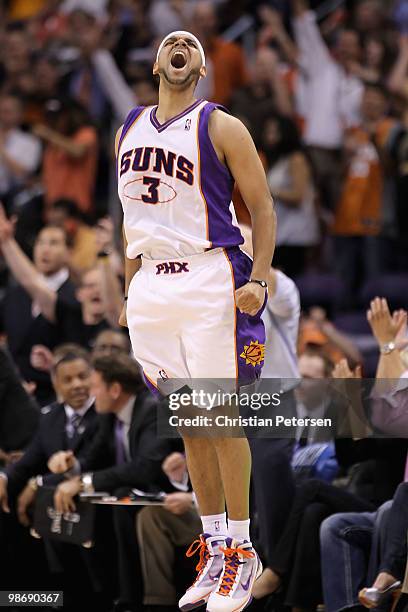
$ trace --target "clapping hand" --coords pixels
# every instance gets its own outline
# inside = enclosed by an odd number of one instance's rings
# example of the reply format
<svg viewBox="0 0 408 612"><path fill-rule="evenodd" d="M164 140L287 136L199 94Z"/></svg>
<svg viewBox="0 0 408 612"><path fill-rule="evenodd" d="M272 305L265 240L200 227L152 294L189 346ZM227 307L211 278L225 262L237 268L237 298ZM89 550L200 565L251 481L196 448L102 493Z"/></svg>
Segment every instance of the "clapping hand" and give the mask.
<svg viewBox="0 0 408 612"><path fill-rule="evenodd" d="M362 379L362 370L359 364L354 370L351 370L346 359L341 359L334 367L332 373L332 377L335 379Z"/></svg>
<svg viewBox="0 0 408 612"><path fill-rule="evenodd" d="M389 310L387 299L378 297L371 301L370 308L367 312L367 318L373 333L377 341L380 346L391 342L395 342L399 336L401 331L406 325L407 319L407 315L405 311L396 311L392 317Z"/></svg>

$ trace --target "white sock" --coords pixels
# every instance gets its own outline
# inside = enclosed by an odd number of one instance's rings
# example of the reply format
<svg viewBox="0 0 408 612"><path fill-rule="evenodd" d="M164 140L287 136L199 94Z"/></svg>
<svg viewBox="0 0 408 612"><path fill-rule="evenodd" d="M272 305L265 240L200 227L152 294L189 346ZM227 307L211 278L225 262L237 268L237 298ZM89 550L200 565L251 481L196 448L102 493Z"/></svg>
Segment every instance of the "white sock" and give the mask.
<svg viewBox="0 0 408 612"><path fill-rule="evenodd" d="M250 519L244 520L234 520L228 519L228 529L227 533L229 537L242 541L245 540L249 542L250 540L249 528L250 524Z"/></svg>
<svg viewBox="0 0 408 612"><path fill-rule="evenodd" d="M202 522L203 528L203 533L207 533L211 536L216 536L218 535L223 536L227 536L227 524L226 513L211 515L200 516Z"/></svg>

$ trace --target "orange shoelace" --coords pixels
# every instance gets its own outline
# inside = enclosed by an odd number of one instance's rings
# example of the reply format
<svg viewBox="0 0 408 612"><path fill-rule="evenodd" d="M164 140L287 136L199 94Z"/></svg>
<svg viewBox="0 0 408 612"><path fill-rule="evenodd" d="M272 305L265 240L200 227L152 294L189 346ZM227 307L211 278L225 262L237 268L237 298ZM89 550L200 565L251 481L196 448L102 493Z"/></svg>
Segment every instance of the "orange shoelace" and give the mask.
<svg viewBox="0 0 408 612"><path fill-rule="evenodd" d="M198 580L201 574L205 567L210 556L207 545L204 538L200 535L200 539L193 541L186 553L186 557L191 557L199 551L199 560L195 568L198 572L195 582Z"/></svg>
<svg viewBox="0 0 408 612"><path fill-rule="evenodd" d="M239 555L245 558L253 558L256 553L243 549L239 549L226 547L220 549L224 554L224 569L221 583L218 589L218 593L224 596L228 596L234 584L239 566L245 562L239 560Z"/></svg>

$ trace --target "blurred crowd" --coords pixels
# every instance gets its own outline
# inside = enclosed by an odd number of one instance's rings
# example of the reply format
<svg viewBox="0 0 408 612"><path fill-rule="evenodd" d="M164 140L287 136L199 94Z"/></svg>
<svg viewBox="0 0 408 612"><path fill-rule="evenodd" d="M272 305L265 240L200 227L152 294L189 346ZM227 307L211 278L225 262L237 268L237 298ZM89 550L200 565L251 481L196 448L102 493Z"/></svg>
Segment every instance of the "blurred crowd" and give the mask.
<svg viewBox="0 0 408 612"><path fill-rule="evenodd" d="M139 369L130 355L128 332L117 325L123 302L123 257L121 241L121 207L117 196L114 134L134 105L157 105L157 85L151 70L160 39L171 30L188 29L198 36L206 52L208 77L198 83L197 97L218 101L244 122L254 138L275 203L278 221L277 246L269 281L269 301L264 315L267 337L264 377L287 379L283 386L285 416L332 416L336 426L325 431L296 427L286 439L256 436L250 440L253 458L252 532L266 567L254 590L258 609L316 610L323 603L329 612L359 608L358 590L367 585L366 604L391 604L404 579L408 522L407 419L408 197L408 0L212 0L0 0L0 288L0 524L1 588L64 589L67 610L78 609L79 591L84 605L101 609L171 611L194 574L194 563L184 551L201 529L180 440L163 440L156 435L156 402L144 388ZM99 508L94 514L93 547L29 535L40 500L52 486L51 504L61 513L75 513L82 474L90 472L94 489L121 496L133 489L151 492L164 491L164 506ZM249 214L238 191L234 191L234 203L249 252ZM347 395L347 419L339 419L339 399ZM406 604L403 594L399 601L401 612Z"/></svg>

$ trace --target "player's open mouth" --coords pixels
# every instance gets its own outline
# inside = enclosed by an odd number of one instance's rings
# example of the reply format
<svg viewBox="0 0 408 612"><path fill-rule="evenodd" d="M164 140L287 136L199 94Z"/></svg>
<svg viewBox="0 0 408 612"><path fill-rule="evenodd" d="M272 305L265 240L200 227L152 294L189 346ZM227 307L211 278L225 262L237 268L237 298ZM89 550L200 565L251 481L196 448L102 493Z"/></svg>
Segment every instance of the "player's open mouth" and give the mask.
<svg viewBox="0 0 408 612"><path fill-rule="evenodd" d="M178 50L172 55L171 60L171 64L173 68L180 69L184 68L187 62L186 54L182 51Z"/></svg>

